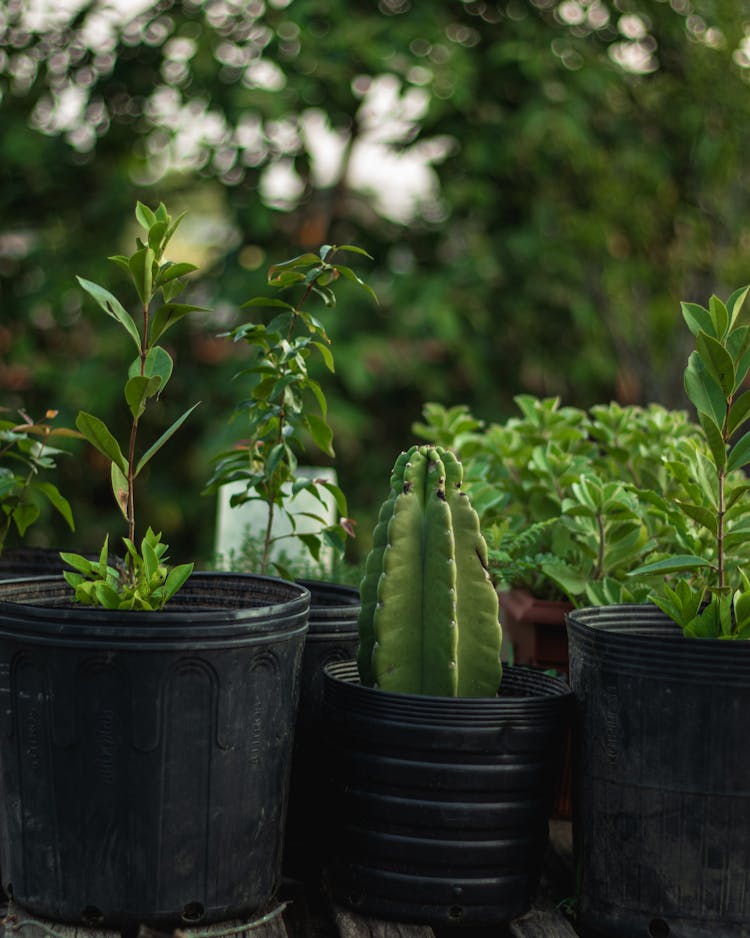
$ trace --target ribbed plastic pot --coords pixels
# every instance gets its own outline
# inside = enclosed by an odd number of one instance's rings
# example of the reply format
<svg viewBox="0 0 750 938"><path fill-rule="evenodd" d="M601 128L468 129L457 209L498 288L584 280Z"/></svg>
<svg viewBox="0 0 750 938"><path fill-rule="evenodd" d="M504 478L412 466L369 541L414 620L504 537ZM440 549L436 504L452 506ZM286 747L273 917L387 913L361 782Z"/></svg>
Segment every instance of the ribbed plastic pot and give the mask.
<svg viewBox="0 0 750 938"><path fill-rule="evenodd" d="M378 918L436 926L493 924L509 921L529 909L538 884L572 694L563 680L517 666L505 668L500 693L496 698L441 698L391 693L359 685L355 662L329 665L325 670L324 715L328 731L330 853L327 873L334 899L351 910Z"/></svg>
<svg viewBox="0 0 750 938"><path fill-rule="evenodd" d="M215 922L253 914L271 902L281 879L281 857L301 659L310 597L304 587L269 578L235 574L195 574L165 611L120 613L69 604L69 588L60 577L0 582L0 861L6 889L25 910L54 921L124 928L140 924L162 927Z"/></svg>
<svg viewBox="0 0 750 938"><path fill-rule="evenodd" d="M325 826L320 807L323 798L326 779L321 758L325 732L322 722L324 667L332 662L350 660L356 653L358 643L359 589L350 586L314 580L299 580L311 593L309 628L305 639L300 684L300 695L295 734L291 784L283 867L285 875L304 880L319 880L321 869L321 843L325 835Z"/></svg>
<svg viewBox="0 0 750 938"><path fill-rule="evenodd" d="M0 579L13 579L34 576L40 576L60 574L65 566L60 557L59 551L50 549L21 547L4 550L0 558Z"/></svg>
<svg viewBox="0 0 750 938"><path fill-rule="evenodd" d="M746 739L750 705L750 642L690 639L656 607L631 605L582 609L568 614L570 678L576 701L574 724L574 843L580 878L580 920L590 933L627 938L746 938L750 933L750 750Z"/></svg>

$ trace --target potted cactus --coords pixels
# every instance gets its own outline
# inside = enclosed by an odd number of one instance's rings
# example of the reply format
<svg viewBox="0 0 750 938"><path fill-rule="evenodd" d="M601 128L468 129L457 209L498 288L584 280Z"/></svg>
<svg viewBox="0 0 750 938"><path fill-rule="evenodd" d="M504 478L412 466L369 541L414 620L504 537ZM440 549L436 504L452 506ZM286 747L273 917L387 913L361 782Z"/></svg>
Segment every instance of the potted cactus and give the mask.
<svg viewBox="0 0 750 938"><path fill-rule="evenodd" d="M436 446L413 446L395 461L389 495L381 508L361 586L360 641L357 661L329 665L325 671L324 708L330 750L329 823L333 837L326 871L335 900L355 910L381 918L435 925L479 925L511 920L529 908L539 876L570 694L563 681L539 672L501 665L497 594L487 572L487 551L476 514L462 488L462 467L452 452Z"/></svg>

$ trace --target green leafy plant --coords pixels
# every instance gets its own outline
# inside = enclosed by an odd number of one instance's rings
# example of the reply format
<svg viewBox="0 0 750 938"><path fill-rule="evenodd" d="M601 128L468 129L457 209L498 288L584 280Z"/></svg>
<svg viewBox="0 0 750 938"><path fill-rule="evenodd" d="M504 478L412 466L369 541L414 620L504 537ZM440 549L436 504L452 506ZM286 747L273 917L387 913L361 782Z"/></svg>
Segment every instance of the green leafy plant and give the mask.
<svg viewBox="0 0 750 938"><path fill-rule="evenodd" d="M438 433L448 441L450 428L456 428L455 444L466 466L466 487L481 519L489 547L490 569L500 589L525 588L541 599L569 600L573 605L646 601L659 575L645 572L636 578L628 575L647 558L674 547L694 544L700 536L696 523L676 510L674 500L681 488L669 464L688 466L703 446L700 430L684 413L653 405L644 408L599 404L588 411L562 406L557 398L539 399L524 394L515 399L521 414L480 430L469 425L470 414L462 412L460 422L437 404L426 410L422 433Z"/></svg>
<svg viewBox="0 0 750 938"><path fill-rule="evenodd" d="M706 444L706 450L695 449L691 462L669 466L684 490L676 505L681 513L699 525L712 541L709 549L669 555L636 569L633 575L654 574L665 577L682 574L676 581L667 582L652 596L655 603L681 626L688 636L720 638L750 638L750 579L745 571L750 524L746 501L750 486L742 470L750 463L750 391L744 388L750 369L750 328L742 311L750 286L734 292L725 303L713 295L707 309L695 303L681 303L682 315L695 339L695 349L690 355L684 375L686 394L696 409ZM732 551L738 547L742 552L739 558Z"/></svg>
<svg viewBox="0 0 750 938"><path fill-rule="evenodd" d="M108 537L105 541L99 563L94 563L77 554L66 554L62 557L75 571L65 571L66 580L73 586L77 601L113 608L150 610L161 608L181 586L192 572L193 564L183 564L170 569L165 565L167 547L150 528L137 548L136 538L135 482L149 462L183 424L198 404L191 406L141 454L138 450L138 434L143 413L163 392L172 374L174 361L159 341L172 326L186 315L203 308L177 300L187 284L185 276L196 269L194 265L165 259L166 249L183 216L173 219L162 203L155 212L139 202L134 214L145 235L136 238L136 249L131 256L116 255L108 258L128 274L138 296L140 315L138 323L114 295L97 284L79 277L79 283L105 313L119 324L135 347L136 355L128 371L123 388L124 398L130 413L130 434L124 449L101 419L83 410L75 420L78 431L110 462L112 492L127 525L128 533L124 541L126 552L123 563L110 567L107 561Z"/></svg>
<svg viewBox="0 0 750 938"><path fill-rule="evenodd" d="M41 478L42 474L54 470L56 466L56 458L64 452L51 443L60 439L80 436L75 430L52 425L59 412L48 409L42 419L32 419L23 409L17 413L21 420L0 418L0 556L13 526L22 539L41 514L40 502L47 501L74 531L74 521L70 504L54 483ZM8 413L7 409L0 407L0 413Z"/></svg>
<svg viewBox="0 0 750 938"><path fill-rule="evenodd" d="M242 421L243 438L227 451L220 453L206 490L213 493L225 484L239 484L240 489L231 496L232 507L256 501L266 506L260 572L265 573L270 566L283 575L289 575L280 558L272 556L272 549L282 538L297 538L317 562L324 543L341 555L347 537L354 534L353 522L347 516L347 502L341 489L330 480L297 474L298 456L308 440L327 457L334 457L333 432L328 422L326 397L320 383L309 373L308 362L314 353L331 373L335 368L328 335L322 323L305 306L315 296L327 307L335 306L334 284L342 278L355 284L375 300L375 293L350 267L333 262L336 255L343 251L369 257L363 249L350 245L339 246L323 245L317 253L307 253L270 267L267 284L275 289L277 295L253 297L242 308L267 308L273 312L268 323L253 321L239 325L228 334L235 342L244 342L251 348L251 363L236 376L249 380L249 395L237 408L233 419ZM327 493L333 497L341 520L331 525L322 514L312 511L305 514L318 528L308 532L299 531L288 499L305 490L324 508ZM274 535L274 521L277 512L284 512L292 529L290 534ZM299 293L295 302L284 298L290 290Z"/></svg>
<svg viewBox="0 0 750 938"><path fill-rule="evenodd" d="M391 477L390 493L380 511L361 584L360 643L357 661L362 684L392 691L443 696L496 696L501 680L500 646L502 634L498 618L498 598L487 570L487 548L480 530L479 519L462 489L462 466L453 453L435 446L413 446L397 458Z"/></svg>

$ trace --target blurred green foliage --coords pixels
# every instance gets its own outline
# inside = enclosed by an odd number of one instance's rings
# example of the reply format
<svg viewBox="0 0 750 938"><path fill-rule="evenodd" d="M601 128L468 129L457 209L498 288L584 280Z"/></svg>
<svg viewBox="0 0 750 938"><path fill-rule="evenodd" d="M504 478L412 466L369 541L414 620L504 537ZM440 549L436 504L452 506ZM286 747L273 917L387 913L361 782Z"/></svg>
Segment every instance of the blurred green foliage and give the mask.
<svg viewBox="0 0 750 938"><path fill-rule="evenodd" d="M381 300L378 309L352 291L324 324L333 341L338 373L327 385L340 481L362 532L368 532L386 473L426 400L466 404L482 419L500 419L519 392L556 396L583 407L599 401L682 403L679 304L748 281L748 65L749 0L453 0L429 5L403 0L241 0L169 0L133 7L82 0L75 16L53 11L43 23L22 0L5 0L0 17L0 405L40 412L54 407L67 419L95 396L98 411L128 420L117 384L105 376L123 366L118 338L100 329L74 275L104 276L93 261L133 238L121 225L135 199L189 210L180 251L207 273L194 286L195 301L216 311L194 319L169 350L179 360L170 400L159 404L147 433L159 435L194 398L205 401L165 472L155 467L144 512L170 542L175 561L211 554L214 504L198 495L210 473L210 457L226 444L241 350L215 336L236 324L238 303L262 290L265 269L275 261L326 242L361 244L377 260L369 280ZM109 505L109 481L97 455L80 444L80 458L63 461L61 487L74 503L80 550L121 532ZM51 519L33 531L66 547L71 536ZM409 208L391 206L386 179L413 197ZM339 161L329 163L317 141L324 134ZM404 157L421 158L420 177Z"/></svg>

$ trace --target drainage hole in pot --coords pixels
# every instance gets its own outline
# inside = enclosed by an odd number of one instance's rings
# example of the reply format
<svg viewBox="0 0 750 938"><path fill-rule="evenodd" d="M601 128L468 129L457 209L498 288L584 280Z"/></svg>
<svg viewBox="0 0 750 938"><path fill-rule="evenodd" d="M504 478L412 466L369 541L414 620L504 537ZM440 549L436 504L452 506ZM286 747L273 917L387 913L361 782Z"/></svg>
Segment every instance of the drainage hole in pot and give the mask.
<svg viewBox="0 0 750 938"><path fill-rule="evenodd" d="M199 902L189 902L184 907L181 914L182 920L186 922L198 922L204 917L205 911L204 906Z"/></svg>
<svg viewBox="0 0 750 938"><path fill-rule="evenodd" d="M461 919L464 911L462 907L457 905L451 907L448 912L449 918L453 921L457 921Z"/></svg>
<svg viewBox="0 0 750 938"><path fill-rule="evenodd" d="M97 906L87 906L81 911L80 916L83 923L87 926L94 927L102 924L104 920L104 914Z"/></svg>
<svg viewBox="0 0 750 938"><path fill-rule="evenodd" d="M670 928L667 922L662 919L654 919L649 923L648 932L649 938L669 938L670 932Z"/></svg>

